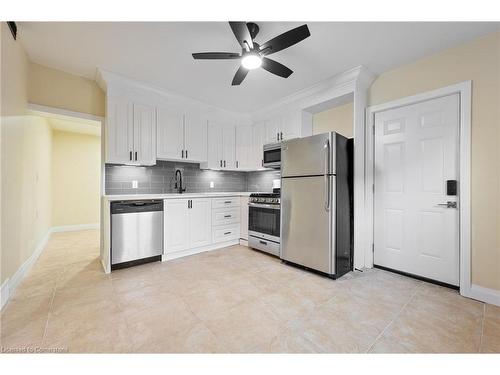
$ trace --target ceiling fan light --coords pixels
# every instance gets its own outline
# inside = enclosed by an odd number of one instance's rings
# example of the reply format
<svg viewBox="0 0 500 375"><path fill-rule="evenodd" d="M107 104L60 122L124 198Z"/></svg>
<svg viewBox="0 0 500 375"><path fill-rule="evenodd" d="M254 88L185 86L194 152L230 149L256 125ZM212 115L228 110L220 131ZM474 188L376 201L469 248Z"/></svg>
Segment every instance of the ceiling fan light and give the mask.
<svg viewBox="0 0 500 375"><path fill-rule="evenodd" d="M248 70L252 70L260 67L262 63L262 61L261 57L257 54L252 53L250 54L246 54L242 59L242 66Z"/></svg>

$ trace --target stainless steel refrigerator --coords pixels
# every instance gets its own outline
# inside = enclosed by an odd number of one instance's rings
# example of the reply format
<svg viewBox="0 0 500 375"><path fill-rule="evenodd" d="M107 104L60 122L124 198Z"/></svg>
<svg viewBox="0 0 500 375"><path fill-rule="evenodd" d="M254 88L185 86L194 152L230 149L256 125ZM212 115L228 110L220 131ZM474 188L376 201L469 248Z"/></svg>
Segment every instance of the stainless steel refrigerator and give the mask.
<svg viewBox="0 0 500 375"><path fill-rule="evenodd" d="M353 218L352 171L352 140L333 132L284 141L282 145L281 178L281 258L285 261L324 273L335 279L352 270Z"/></svg>

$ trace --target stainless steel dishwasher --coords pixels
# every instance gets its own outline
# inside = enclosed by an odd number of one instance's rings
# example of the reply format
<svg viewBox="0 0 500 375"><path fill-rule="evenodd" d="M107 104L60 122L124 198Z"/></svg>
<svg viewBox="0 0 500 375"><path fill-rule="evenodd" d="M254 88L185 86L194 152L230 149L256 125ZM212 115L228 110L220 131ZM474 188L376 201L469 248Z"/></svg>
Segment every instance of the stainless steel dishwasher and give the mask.
<svg viewBox="0 0 500 375"><path fill-rule="evenodd" d="M163 252L163 200L130 200L126 201L117 201L111 203L111 270L154 261L161 260L161 255Z"/></svg>

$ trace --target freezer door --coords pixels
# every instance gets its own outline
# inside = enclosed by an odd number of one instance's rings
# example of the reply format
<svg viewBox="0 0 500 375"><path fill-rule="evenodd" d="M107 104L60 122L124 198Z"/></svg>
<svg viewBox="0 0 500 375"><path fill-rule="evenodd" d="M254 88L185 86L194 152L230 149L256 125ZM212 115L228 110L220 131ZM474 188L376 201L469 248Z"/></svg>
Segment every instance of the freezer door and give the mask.
<svg viewBox="0 0 500 375"><path fill-rule="evenodd" d="M282 180L281 193L282 235L281 258L287 261L308 267L329 274L334 274L335 267L332 249L334 242L335 194L335 176L317 176L314 177L286 178Z"/></svg>
<svg viewBox="0 0 500 375"><path fill-rule="evenodd" d="M334 132L330 132L307 137L288 140L282 143L282 160L281 165L282 177L307 176L329 174L335 174L335 147L336 141Z"/></svg>

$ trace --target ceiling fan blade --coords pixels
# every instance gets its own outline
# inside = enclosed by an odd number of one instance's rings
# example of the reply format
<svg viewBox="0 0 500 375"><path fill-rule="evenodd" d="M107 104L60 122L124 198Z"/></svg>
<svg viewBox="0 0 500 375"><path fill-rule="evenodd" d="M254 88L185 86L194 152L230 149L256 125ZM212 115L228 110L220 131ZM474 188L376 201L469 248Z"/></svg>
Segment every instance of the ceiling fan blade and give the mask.
<svg viewBox="0 0 500 375"><path fill-rule="evenodd" d="M282 77L284 78L288 78L293 72L292 70L280 63L271 59L264 57L262 59L262 63L261 67L269 72Z"/></svg>
<svg viewBox="0 0 500 375"><path fill-rule="evenodd" d="M260 46L260 50L263 55L268 55L279 51L287 48L301 41L310 36L310 33L307 25L303 25L288 31L272 39L265 43Z"/></svg>
<svg viewBox="0 0 500 375"><path fill-rule="evenodd" d="M238 41L242 48L246 49L246 43L250 49L253 49L254 47L251 35L247 25L246 22L229 22L231 28L237 40Z"/></svg>
<svg viewBox="0 0 500 375"><path fill-rule="evenodd" d="M236 53L222 52L206 52L202 53L193 53L192 55L194 59L217 59L215 60L222 59L237 59L241 57L240 54Z"/></svg>
<svg viewBox="0 0 500 375"><path fill-rule="evenodd" d="M237 71L232 81L232 86L239 85L240 85L248 73L249 70L245 68L242 66L240 66Z"/></svg>

